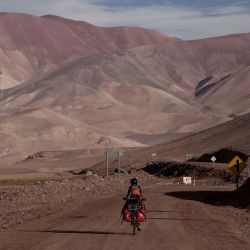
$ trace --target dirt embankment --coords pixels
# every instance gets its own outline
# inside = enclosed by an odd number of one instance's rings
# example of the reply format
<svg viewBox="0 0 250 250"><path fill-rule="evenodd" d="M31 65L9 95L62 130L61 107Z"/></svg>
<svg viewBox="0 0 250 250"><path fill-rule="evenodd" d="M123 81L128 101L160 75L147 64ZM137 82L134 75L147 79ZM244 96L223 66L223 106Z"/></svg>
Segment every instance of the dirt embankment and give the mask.
<svg viewBox="0 0 250 250"><path fill-rule="evenodd" d="M171 177L176 178L185 176L189 176L199 178L207 178L214 177L224 181L234 182L235 181L235 177L229 170L225 169L221 169L205 166L193 165L189 163L168 162L166 161L159 161L157 162L151 162L147 163L143 170L148 173L159 177Z"/></svg>
<svg viewBox="0 0 250 250"><path fill-rule="evenodd" d="M243 161L247 162L248 158L248 155L242 152L226 148L223 148L219 150L212 153L207 153L198 158L194 158L189 161L207 162L211 162L211 158L214 156L216 158L216 162L219 163L227 163L229 162L236 156L240 157Z"/></svg>

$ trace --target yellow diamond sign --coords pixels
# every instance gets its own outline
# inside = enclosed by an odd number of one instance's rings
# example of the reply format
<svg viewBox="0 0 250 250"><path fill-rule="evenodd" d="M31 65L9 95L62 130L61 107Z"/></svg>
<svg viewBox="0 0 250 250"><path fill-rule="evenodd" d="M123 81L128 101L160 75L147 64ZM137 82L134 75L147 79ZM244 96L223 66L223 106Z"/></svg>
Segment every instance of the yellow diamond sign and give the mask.
<svg viewBox="0 0 250 250"><path fill-rule="evenodd" d="M227 164L227 166L229 169L230 170L236 175L238 175L245 169L246 165L240 157L236 156Z"/></svg>

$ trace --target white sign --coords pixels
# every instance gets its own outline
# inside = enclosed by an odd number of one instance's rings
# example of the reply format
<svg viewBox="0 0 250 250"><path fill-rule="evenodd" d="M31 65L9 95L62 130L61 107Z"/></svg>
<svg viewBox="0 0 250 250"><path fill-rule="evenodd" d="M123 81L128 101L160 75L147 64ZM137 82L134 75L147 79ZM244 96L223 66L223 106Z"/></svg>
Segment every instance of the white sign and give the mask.
<svg viewBox="0 0 250 250"><path fill-rule="evenodd" d="M187 185L190 184L192 184L192 178L190 177L183 177L183 183Z"/></svg>
<svg viewBox="0 0 250 250"><path fill-rule="evenodd" d="M212 162L214 163L216 161L216 157L214 155L211 159Z"/></svg>
<svg viewBox="0 0 250 250"><path fill-rule="evenodd" d="M186 154L186 159L187 161L192 159L193 154Z"/></svg>
<svg viewBox="0 0 250 250"><path fill-rule="evenodd" d="M107 156L108 154L108 157L111 157L109 158L113 157L117 157L118 156L118 152L116 151L106 151L104 155Z"/></svg>

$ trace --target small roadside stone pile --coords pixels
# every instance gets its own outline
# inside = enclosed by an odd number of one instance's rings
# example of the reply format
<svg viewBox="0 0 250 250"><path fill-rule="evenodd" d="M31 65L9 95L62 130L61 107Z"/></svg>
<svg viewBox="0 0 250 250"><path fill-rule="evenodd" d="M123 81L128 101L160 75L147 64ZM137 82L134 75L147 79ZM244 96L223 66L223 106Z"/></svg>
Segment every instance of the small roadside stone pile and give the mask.
<svg viewBox="0 0 250 250"><path fill-rule="evenodd" d="M75 201L82 203L97 199L103 198L116 193L121 193L126 194L129 181L132 177L137 177L140 184L143 188L152 188L158 185L166 184L167 181L148 174L143 171L139 171L132 174L125 173L120 175L116 174L107 179L94 174L89 173L83 178L66 179L54 181L39 181L34 184L30 185L7 187L0 187L0 230L4 230L13 225L19 224L46 216L61 210L67 205Z"/></svg>

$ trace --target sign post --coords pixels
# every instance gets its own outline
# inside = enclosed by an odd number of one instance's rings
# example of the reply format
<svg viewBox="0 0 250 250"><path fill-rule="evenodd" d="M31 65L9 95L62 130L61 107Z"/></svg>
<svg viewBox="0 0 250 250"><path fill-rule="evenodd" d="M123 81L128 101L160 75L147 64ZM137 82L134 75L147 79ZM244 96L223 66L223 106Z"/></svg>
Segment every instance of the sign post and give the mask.
<svg viewBox="0 0 250 250"><path fill-rule="evenodd" d="M152 159L152 161L156 160L157 153L156 155L156 153L152 153L151 155Z"/></svg>
<svg viewBox="0 0 250 250"><path fill-rule="evenodd" d="M247 168L248 170L248 179L250 176L250 166L249 164Z"/></svg>
<svg viewBox="0 0 250 250"><path fill-rule="evenodd" d="M118 154L118 177L120 181L120 175L121 161L121 156L123 156L123 153L121 152L117 152Z"/></svg>
<svg viewBox="0 0 250 250"><path fill-rule="evenodd" d="M118 152L118 179L120 179L120 152Z"/></svg>
<svg viewBox="0 0 250 250"><path fill-rule="evenodd" d="M105 140L104 144L105 142L106 153L105 151L106 159L106 176L108 179L109 173L109 151L111 140L109 139L110 140Z"/></svg>
<svg viewBox="0 0 250 250"><path fill-rule="evenodd" d="M108 151L106 151L106 176L108 179L109 171L109 160Z"/></svg>
<svg viewBox="0 0 250 250"><path fill-rule="evenodd" d="M211 158L213 168L214 166L214 162L217 160L215 156L212 156Z"/></svg>
<svg viewBox="0 0 250 250"><path fill-rule="evenodd" d="M211 156L211 161L214 163L216 161L216 157L214 155L212 158Z"/></svg>
<svg viewBox="0 0 250 250"><path fill-rule="evenodd" d="M246 165L240 157L236 156L227 164L227 166L229 169L229 170L233 172L233 173L236 177L236 187L238 190L239 186L239 177L241 172L245 169Z"/></svg>
<svg viewBox="0 0 250 250"><path fill-rule="evenodd" d="M120 174L121 156L123 156L123 152L115 151L108 150L105 152L106 160L106 175L108 179L109 175L109 158L115 158L117 159L118 157L118 171L119 177L120 179Z"/></svg>
<svg viewBox="0 0 250 250"><path fill-rule="evenodd" d="M188 161L192 159L193 155L192 153L187 153L186 156L186 161Z"/></svg>
<svg viewBox="0 0 250 250"><path fill-rule="evenodd" d="M237 173L236 178L236 187L238 190L239 186L239 174L240 174L239 170L240 164L239 165L239 160L236 160L236 167L235 165Z"/></svg>

